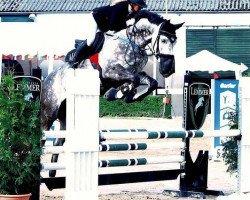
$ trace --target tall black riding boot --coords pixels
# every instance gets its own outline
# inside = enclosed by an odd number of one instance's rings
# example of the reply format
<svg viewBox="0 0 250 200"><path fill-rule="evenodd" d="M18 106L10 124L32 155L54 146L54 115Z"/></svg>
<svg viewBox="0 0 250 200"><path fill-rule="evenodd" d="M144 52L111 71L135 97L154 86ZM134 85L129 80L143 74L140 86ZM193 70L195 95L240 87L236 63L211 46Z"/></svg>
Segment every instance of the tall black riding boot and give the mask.
<svg viewBox="0 0 250 200"><path fill-rule="evenodd" d="M81 61L85 60L85 59L89 58L90 54L90 46L88 46L86 42L82 42L84 43L79 44L74 52L72 52L71 58L69 63L70 65L70 67L75 68L81 63Z"/></svg>

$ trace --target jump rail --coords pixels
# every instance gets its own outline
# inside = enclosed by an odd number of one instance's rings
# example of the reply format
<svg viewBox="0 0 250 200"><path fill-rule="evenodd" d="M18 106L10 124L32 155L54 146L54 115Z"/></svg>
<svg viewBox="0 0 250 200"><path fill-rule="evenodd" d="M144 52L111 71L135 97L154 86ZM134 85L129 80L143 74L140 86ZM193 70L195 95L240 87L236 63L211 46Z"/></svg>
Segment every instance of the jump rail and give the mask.
<svg viewBox="0 0 250 200"><path fill-rule="evenodd" d="M111 151L128 151L145 150L164 149L179 148L183 148L185 147L185 143L183 142L159 143L122 143L116 144L112 143L112 144L102 142L99 146L99 150L100 152ZM57 154L64 153L66 152L66 148L62 146L53 146L49 147L45 147L42 149L42 153L45 154Z"/></svg>
<svg viewBox="0 0 250 200"><path fill-rule="evenodd" d="M98 167L102 168L107 167L116 167L127 166L146 165L158 164L169 163L180 163L185 161L185 158L182 156L157 156L159 157L135 158L122 159L106 160L99 160L99 162ZM66 169L66 168L65 164L59 163L42 163L41 166L41 170L62 170Z"/></svg>
<svg viewBox="0 0 250 200"><path fill-rule="evenodd" d="M99 134L101 140L124 140L129 139L127 140L136 139L155 139L176 138L192 138L211 137L215 137L219 136L224 137L230 137L237 136L241 134L241 130L191 130L187 131L183 130L177 131L179 130L165 131L151 131L133 132L129 132L121 131L118 129L112 129L108 132L100 132L100 136ZM65 131L59 131L54 133L49 131L44 131L44 135L43 139L50 138L66 138L67 132Z"/></svg>
<svg viewBox="0 0 250 200"><path fill-rule="evenodd" d="M150 181L163 180L171 180L176 179L180 174L180 190L183 194L193 187L194 180L201 181L201 177L207 174L208 152L204 152L200 151L196 161L199 165L194 165L189 152L189 139L193 138L223 136L243 136L240 142L238 192L250 192L248 181L250 178L250 172L248 168L250 161L248 157L250 153L250 134L247 133L250 127L247 117L242 117L248 115L247 111L250 106L250 99L249 88L250 84L248 80L243 78L240 83L241 91L241 98L240 109L241 123L240 130L220 131L149 131L142 129L102 130L98 135L99 101L99 74L94 70L71 70L72 80L66 90L72 92L67 95L67 132L71 132L67 135L66 148L58 148L57 151L62 152L66 152L67 157L65 166L66 170L66 179L62 177L48 181L48 188L56 181L60 180L61 186L66 186L65 195L65 200L72 200L79 199L79 196L87 196L93 200L98 200L98 185L126 183ZM98 175L98 165L105 167L123 166L162 162L163 158L160 162L158 159L152 160L144 158L139 158L116 160L106 160L98 161L98 151L115 150L141 149L146 148L144 144L107 144L103 143L99 144L99 139L103 141L111 139L113 140L128 139L165 139L168 138L182 138L187 146L181 156L173 158L174 162L180 162L180 169L172 170L152 171L115 174L102 174ZM46 137L54 137L65 138L66 132L61 132L56 134L46 133ZM207 187L207 180L203 180L203 184L200 190L206 191ZM191 172L201 169L204 171L200 174L194 176ZM44 164L44 170L53 166ZM88 80L93 80L94 84L89 84ZM169 163L169 157L164 160ZM65 168L62 165L57 168ZM81 86L76 89L76 85Z"/></svg>

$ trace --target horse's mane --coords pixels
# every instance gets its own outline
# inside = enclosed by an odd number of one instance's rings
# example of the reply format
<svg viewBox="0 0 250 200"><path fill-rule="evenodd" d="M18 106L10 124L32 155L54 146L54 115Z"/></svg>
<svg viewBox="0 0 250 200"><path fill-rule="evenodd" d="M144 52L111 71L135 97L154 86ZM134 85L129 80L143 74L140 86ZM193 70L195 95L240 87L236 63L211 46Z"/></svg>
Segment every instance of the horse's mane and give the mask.
<svg viewBox="0 0 250 200"><path fill-rule="evenodd" d="M133 17L137 23L140 19L144 18L148 19L149 22L154 24L158 25L165 21L165 19L161 16L156 13L148 11L149 10L143 10L145 9L141 10L140 11L135 13Z"/></svg>

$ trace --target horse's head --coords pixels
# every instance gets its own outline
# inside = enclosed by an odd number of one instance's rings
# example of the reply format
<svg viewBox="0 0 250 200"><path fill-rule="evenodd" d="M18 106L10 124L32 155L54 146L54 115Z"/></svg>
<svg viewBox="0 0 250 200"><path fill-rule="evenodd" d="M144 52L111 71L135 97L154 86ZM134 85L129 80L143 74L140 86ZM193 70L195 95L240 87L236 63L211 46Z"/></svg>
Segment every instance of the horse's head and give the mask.
<svg viewBox="0 0 250 200"><path fill-rule="evenodd" d="M155 55L160 64L159 66L159 70L163 77L167 77L175 72L175 62L173 52L173 48L176 42L177 38L176 34L176 30L180 28L184 23L178 24L174 24L170 23L170 20L167 20L155 13L146 10L142 10L134 16L136 22L134 26L129 29L131 33L134 38L135 43L140 45L142 47L148 52ZM151 41L151 46L150 44Z"/></svg>
<svg viewBox="0 0 250 200"><path fill-rule="evenodd" d="M159 63L159 71L162 75L164 77L168 77L175 72L175 59L173 53L173 49L176 43L177 38L176 34L176 30L180 28L183 24L184 23L178 24L171 24L169 20L165 20L165 21L158 25L157 29L154 31L151 42L154 53Z"/></svg>

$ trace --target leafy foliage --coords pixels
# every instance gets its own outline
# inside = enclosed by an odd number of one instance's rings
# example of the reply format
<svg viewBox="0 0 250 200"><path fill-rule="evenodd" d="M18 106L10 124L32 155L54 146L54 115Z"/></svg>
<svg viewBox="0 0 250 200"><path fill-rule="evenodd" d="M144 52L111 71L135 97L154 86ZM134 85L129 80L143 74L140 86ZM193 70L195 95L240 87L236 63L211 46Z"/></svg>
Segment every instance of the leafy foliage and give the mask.
<svg viewBox="0 0 250 200"><path fill-rule="evenodd" d="M229 137L227 141L223 143L223 152L222 156L224 160L226 165L228 166L227 171L228 172L232 174L237 172L238 154L238 144L237 146L238 137ZM231 113L231 121L232 123L230 129L238 129L238 117L237 113Z"/></svg>
<svg viewBox="0 0 250 200"><path fill-rule="evenodd" d="M9 75L4 77L0 86L0 181L0 194L26 194L32 192L36 188L40 178L40 168L39 170L41 152L40 141L41 135L42 133L40 127L40 116L39 118L40 107L39 103L32 103L24 100L25 91L24 90L24 83L22 89L15 91L15 83L12 76Z"/></svg>
<svg viewBox="0 0 250 200"><path fill-rule="evenodd" d="M227 171L228 172L232 174L233 173L237 172L237 168L238 152L237 139L235 138L230 138L228 141L223 144L223 152L222 156L227 166L228 166Z"/></svg>
<svg viewBox="0 0 250 200"><path fill-rule="evenodd" d="M163 96L146 96L142 101L134 102L130 104L125 103L123 100L109 101L108 101L102 97L100 99L100 117L106 116L113 117L162 117L162 112L163 104L162 102ZM166 104L166 112L165 116L170 117L171 117L171 108L170 104Z"/></svg>

